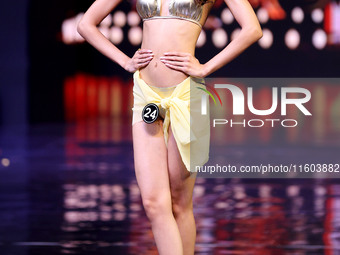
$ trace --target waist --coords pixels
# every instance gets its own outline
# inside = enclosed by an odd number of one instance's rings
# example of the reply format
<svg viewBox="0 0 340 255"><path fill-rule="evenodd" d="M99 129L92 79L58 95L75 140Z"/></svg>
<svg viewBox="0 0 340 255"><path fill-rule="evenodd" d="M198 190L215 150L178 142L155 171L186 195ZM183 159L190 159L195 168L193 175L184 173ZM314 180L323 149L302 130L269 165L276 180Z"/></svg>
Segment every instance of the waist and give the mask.
<svg viewBox="0 0 340 255"><path fill-rule="evenodd" d="M180 83L187 78L188 78L188 75L182 72L174 70L166 66L159 60L152 60L149 64L149 65L144 68L140 69L140 78L144 80L149 86L151 86L159 88L167 88L175 86Z"/></svg>
<svg viewBox="0 0 340 255"><path fill-rule="evenodd" d="M140 69L140 78L144 80L148 85L159 87L169 87L174 86L179 83L186 79L189 75L180 71L171 68L165 65L166 64L159 59L163 56L165 52L181 52L185 53L190 52L193 56L194 54L191 49L186 49L172 48L162 49L159 47L155 47L150 45L149 47L142 47L143 48L152 50L154 54L154 58L150 61L148 65Z"/></svg>

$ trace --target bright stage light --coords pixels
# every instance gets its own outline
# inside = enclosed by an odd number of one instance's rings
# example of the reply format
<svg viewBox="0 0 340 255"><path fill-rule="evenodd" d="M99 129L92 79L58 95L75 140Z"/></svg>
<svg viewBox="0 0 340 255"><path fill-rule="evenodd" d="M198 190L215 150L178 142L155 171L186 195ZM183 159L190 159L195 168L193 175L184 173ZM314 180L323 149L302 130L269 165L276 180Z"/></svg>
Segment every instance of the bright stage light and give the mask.
<svg viewBox="0 0 340 255"><path fill-rule="evenodd" d="M312 38L312 42L315 48L319 49L320 50L324 48L326 46L327 42L327 36L325 32L321 29L317 29L313 34Z"/></svg>
<svg viewBox="0 0 340 255"><path fill-rule="evenodd" d="M295 7L295 9L294 7L291 13L291 17L294 22L298 24L302 23L304 19L304 14L303 10L299 7Z"/></svg>
<svg viewBox="0 0 340 255"><path fill-rule="evenodd" d="M269 20L269 16L268 11L264 8L259 8L257 12L257 16L260 22L260 23L264 24Z"/></svg>
<svg viewBox="0 0 340 255"><path fill-rule="evenodd" d="M126 14L122 11L118 11L114 13L113 18L113 22L115 26L121 27L125 26L125 25L127 21Z"/></svg>
<svg viewBox="0 0 340 255"><path fill-rule="evenodd" d="M84 41L84 39L77 31L77 26L80 20L83 15L83 13L81 13L76 16L75 17L64 20L61 27L62 39L65 44L71 44Z"/></svg>
<svg viewBox="0 0 340 255"><path fill-rule="evenodd" d="M131 44L136 46L140 44L142 40L142 29L138 26L134 26L136 27L132 27L129 31L128 34L128 38Z"/></svg>
<svg viewBox="0 0 340 255"><path fill-rule="evenodd" d="M217 48L221 48L225 46L227 43L228 38L227 33L221 28L217 28L219 29L214 30L212 34L212 39L213 43Z"/></svg>
<svg viewBox="0 0 340 255"><path fill-rule="evenodd" d="M223 23L227 24L231 24L234 20L234 18L232 14L228 8L226 8L222 11L221 16L221 18L223 22Z"/></svg>
<svg viewBox="0 0 340 255"><path fill-rule="evenodd" d="M10 160L6 158L4 158L1 160L1 164L5 167L6 167L10 166Z"/></svg>
<svg viewBox="0 0 340 255"><path fill-rule="evenodd" d="M206 34L204 30L202 29L198 38L197 42L196 47L201 47L205 44L206 40Z"/></svg>
<svg viewBox="0 0 340 255"><path fill-rule="evenodd" d="M312 20L316 23L320 23L322 22L324 18L324 14L322 10L318 8L316 9L314 9L311 14L311 16Z"/></svg>
<svg viewBox="0 0 340 255"><path fill-rule="evenodd" d="M127 22L131 27L139 25L141 21L140 17L136 11L130 11L127 16Z"/></svg>
<svg viewBox="0 0 340 255"><path fill-rule="evenodd" d="M110 40L113 44L117 45L121 43L124 37L122 29L118 27L113 27L111 28L110 29L110 37L109 35Z"/></svg>
<svg viewBox="0 0 340 255"><path fill-rule="evenodd" d="M263 35L262 37L258 42L261 47L265 49L269 49L272 46L273 42L273 36L272 32L268 29L263 29Z"/></svg>
<svg viewBox="0 0 340 255"><path fill-rule="evenodd" d="M299 46L300 42L300 34L294 29L289 29L285 35L285 43L288 48L292 50L296 49Z"/></svg>

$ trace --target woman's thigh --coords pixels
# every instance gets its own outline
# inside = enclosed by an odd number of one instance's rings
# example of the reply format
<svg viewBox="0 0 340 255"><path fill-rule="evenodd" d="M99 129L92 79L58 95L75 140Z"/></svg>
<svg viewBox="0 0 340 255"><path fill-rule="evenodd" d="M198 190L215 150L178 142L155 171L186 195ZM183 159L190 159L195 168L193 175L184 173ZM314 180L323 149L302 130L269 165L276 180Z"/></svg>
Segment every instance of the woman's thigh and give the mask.
<svg viewBox="0 0 340 255"><path fill-rule="evenodd" d="M168 166L170 181L171 192L173 203L181 207L191 206L193 190L195 182L196 177L196 173L190 173L186 168L182 160L177 146L176 141L172 132L171 125L169 127L168 154Z"/></svg>
<svg viewBox="0 0 340 255"><path fill-rule="evenodd" d="M144 203L146 200L161 201L165 202L171 207L171 197L169 183L169 178L167 162L167 150L164 139L163 130L163 120L158 120L150 125L143 122L138 122L134 124L132 128L133 138L134 160L136 177Z"/></svg>

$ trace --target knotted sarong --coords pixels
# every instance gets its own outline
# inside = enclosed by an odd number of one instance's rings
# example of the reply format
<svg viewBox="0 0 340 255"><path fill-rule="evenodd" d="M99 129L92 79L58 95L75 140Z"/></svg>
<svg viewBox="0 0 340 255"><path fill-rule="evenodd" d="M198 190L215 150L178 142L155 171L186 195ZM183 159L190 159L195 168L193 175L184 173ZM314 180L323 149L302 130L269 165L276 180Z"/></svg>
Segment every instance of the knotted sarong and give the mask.
<svg viewBox="0 0 340 255"><path fill-rule="evenodd" d="M197 87L205 88L203 80L191 77L190 76L176 86L166 87L161 87L151 86L145 83L140 77L139 71L136 71L133 76L134 82L133 92L134 98L133 115L132 124L142 121L142 111L145 105L152 103L156 104L159 108L161 117L164 119L163 126L164 137L166 146L168 142L168 131L170 123L175 140L183 162L189 172L196 172L197 166L202 166L209 160L210 129L209 109L207 115L201 115L201 102L202 96L205 92Z"/></svg>

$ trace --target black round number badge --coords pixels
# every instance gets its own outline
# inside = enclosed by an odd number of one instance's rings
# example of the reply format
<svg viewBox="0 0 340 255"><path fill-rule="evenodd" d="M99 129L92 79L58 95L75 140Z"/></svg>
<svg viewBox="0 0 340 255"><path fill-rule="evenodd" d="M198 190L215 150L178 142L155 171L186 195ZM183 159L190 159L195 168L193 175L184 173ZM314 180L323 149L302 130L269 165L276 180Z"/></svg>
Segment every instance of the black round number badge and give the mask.
<svg viewBox="0 0 340 255"><path fill-rule="evenodd" d="M145 123L150 124L154 122L155 122L159 115L159 109L157 105L153 103L148 103L143 109L142 114L142 118Z"/></svg>

